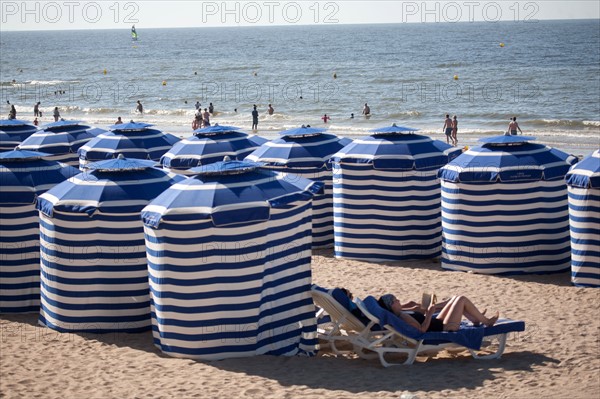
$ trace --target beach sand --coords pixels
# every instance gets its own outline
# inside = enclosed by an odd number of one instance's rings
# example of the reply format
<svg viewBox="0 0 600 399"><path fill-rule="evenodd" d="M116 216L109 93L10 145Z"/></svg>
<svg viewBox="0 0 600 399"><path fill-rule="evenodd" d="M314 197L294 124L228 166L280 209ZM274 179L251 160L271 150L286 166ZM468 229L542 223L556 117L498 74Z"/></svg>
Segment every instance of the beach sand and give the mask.
<svg viewBox="0 0 600 399"><path fill-rule="evenodd" d="M570 286L570 273L505 277L443 271L437 261L427 261L380 264L334 259L330 250L313 255L313 282L326 287L343 286L349 288L359 297L389 292L395 293L402 301L419 300L423 291L435 292L440 299L458 293L468 296L479 306L491 312L500 311L502 317L525 320L526 332L511 335L504 355L498 360L475 360L466 352L453 353L443 352L432 358L419 357L414 365L383 368L377 360L365 360L352 356L336 357L324 349L316 358L263 356L208 362L172 358L163 354L153 346L151 334L63 334L37 326L37 315L0 315L0 398L7 398L271 398L410 398L523 398L596 398L600 389L599 303L600 290Z"/></svg>

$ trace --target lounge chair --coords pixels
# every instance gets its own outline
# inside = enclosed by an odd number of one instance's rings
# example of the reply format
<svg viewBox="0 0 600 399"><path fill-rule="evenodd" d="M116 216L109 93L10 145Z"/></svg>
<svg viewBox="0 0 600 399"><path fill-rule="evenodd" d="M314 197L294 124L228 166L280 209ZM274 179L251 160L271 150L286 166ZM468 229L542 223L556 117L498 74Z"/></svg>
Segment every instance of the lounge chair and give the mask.
<svg viewBox="0 0 600 399"><path fill-rule="evenodd" d="M317 313L317 322L319 323L318 334L318 338L325 341L336 355L349 352L338 349L336 344L340 342L352 344L353 348L352 352L357 353L360 357L369 359L378 357L372 352L365 352L363 342L372 340L382 335L381 329L375 322L365 319L366 323L362 321L350 311L350 299L338 288L328 290L313 284L312 291L313 302L321 309ZM323 323L319 320L325 320L330 323Z"/></svg>
<svg viewBox="0 0 600 399"><path fill-rule="evenodd" d="M468 349L473 357L477 359L495 359L500 357L504 351L508 333L525 331L525 322L506 319L500 319L493 327L475 326L468 322L462 322L458 332L430 332L422 333L402 320L392 313L381 307L374 297L368 296L362 301L358 299L354 301L364 314L373 322L383 326L385 333L377 339L373 340L359 336L354 344L366 350L374 352L378 354L381 364L385 367L393 365L409 365L413 363L417 355L435 352L452 347L459 347ZM490 354L479 354L484 337L498 338L498 346L496 351ZM408 357L403 363L391 363L385 360L385 355L393 353L405 353Z"/></svg>

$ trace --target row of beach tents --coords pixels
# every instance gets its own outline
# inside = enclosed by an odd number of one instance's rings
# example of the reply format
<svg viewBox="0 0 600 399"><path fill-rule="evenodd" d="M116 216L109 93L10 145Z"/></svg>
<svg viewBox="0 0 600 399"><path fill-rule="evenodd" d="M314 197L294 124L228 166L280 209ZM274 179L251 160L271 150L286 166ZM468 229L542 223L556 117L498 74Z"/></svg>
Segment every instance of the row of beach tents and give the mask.
<svg viewBox="0 0 600 399"><path fill-rule="evenodd" d="M78 121L57 121L39 129L21 120L0 121L0 312L40 312L40 323L56 330L96 332L152 330L155 345L172 356L209 359L267 354L287 355L315 353L316 325L310 290L312 249L333 247L336 257L378 262L441 257L443 269L492 274L549 273L571 269L574 285L600 287L600 156L598 150L577 164L577 158L522 136L495 136L482 139L482 145L465 151L416 133L416 129L393 125L372 131L370 135L354 140L340 138L321 129L305 127L284 131L271 142L233 127L217 125L195 131L193 136L181 140L143 123L132 122L99 129Z"/></svg>

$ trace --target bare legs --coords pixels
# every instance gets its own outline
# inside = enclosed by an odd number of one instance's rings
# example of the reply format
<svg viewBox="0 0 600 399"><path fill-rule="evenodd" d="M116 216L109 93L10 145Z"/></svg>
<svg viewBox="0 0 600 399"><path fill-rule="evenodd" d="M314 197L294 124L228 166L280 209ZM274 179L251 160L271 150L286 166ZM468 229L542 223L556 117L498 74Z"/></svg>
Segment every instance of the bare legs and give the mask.
<svg viewBox="0 0 600 399"><path fill-rule="evenodd" d="M443 321L445 331L456 331L459 329L462 318L464 316L475 324L482 323L487 326L492 326L497 321L499 316L498 313L492 317L488 318L476 308L474 304L467 298L463 296L454 296L447 303L437 317L439 319Z"/></svg>

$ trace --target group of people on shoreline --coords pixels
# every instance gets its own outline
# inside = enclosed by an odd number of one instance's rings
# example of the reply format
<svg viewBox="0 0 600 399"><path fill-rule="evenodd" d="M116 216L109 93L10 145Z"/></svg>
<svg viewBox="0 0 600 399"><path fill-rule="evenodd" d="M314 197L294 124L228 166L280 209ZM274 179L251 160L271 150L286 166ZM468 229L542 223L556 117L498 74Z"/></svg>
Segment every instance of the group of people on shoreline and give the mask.
<svg viewBox="0 0 600 399"><path fill-rule="evenodd" d="M34 104L33 111L34 116L33 125L39 126L39 122L38 118L42 118L43 113L40 109L41 102L38 101ZM8 116L8 120L13 120L17 119L17 111L15 105L7 101L8 104L10 104L10 108ZM53 113L53 117L55 122L61 119L60 112L58 107L54 107Z"/></svg>
<svg viewBox="0 0 600 399"><path fill-rule="evenodd" d="M457 146L458 142L457 136L458 128L458 122L456 114L451 119L449 115L450 114L446 114L443 129L443 131L446 137L447 143L453 146ZM517 135L517 129L522 135L523 133L516 120L518 118L514 115L510 120L506 134L507 135Z"/></svg>

